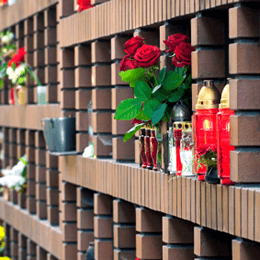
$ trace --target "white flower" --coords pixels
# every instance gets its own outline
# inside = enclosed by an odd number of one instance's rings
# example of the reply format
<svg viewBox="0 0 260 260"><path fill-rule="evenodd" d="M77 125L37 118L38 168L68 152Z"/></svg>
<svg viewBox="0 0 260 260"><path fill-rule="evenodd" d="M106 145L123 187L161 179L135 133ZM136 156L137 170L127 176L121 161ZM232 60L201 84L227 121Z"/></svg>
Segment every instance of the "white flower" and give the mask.
<svg viewBox="0 0 260 260"><path fill-rule="evenodd" d="M26 66L25 64L22 64L20 65L16 68L15 73L20 76L21 74L25 72Z"/></svg>

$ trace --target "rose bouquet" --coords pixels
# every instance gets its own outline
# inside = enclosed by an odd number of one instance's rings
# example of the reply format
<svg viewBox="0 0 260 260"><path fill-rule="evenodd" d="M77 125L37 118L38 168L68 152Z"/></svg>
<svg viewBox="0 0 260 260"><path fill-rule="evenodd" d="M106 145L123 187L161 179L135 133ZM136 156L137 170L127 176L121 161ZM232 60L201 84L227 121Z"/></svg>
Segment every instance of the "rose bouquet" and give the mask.
<svg viewBox="0 0 260 260"><path fill-rule="evenodd" d="M196 156L198 157L197 166L198 169L203 166L206 166L207 168L207 173L210 174L210 173L213 169L217 167L217 147L214 145L205 145L199 147L196 152Z"/></svg>
<svg viewBox="0 0 260 260"><path fill-rule="evenodd" d="M126 99L120 103L116 111L114 118L120 120L132 120L132 123L138 124L127 132L124 137L124 141L128 140L142 127L146 124L154 126L158 126L161 121L169 122L173 106L178 100L183 99L190 107L191 91L191 72L190 68L191 62L191 53L193 49L188 41L189 37L181 34L170 35L165 43L169 48L168 52L172 53L172 61L175 66L175 70L166 72L166 67L159 71L159 60L161 55L161 51L158 47L144 44L144 39L137 36L132 38L125 43L124 48L126 55L122 60L120 66L120 74L122 81L129 82L130 87L134 88L135 98Z"/></svg>
<svg viewBox="0 0 260 260"><path fill-rule="evenodd" d="M78 12L82 12L81 11L89 9L93 7L93 5L91 5L91 0L78 0L77 5L76 11L77 10Z"/></svg>

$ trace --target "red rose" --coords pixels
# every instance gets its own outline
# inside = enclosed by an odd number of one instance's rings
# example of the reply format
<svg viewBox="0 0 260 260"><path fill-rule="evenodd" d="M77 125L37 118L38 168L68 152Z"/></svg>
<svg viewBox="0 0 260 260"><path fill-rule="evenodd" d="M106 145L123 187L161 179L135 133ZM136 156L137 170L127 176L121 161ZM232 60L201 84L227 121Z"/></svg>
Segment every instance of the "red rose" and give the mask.
<svg viewBox="0 0 260 260"><path fill-rule="evenodd" d="M136 62L132 57L131 59L131 55L125 55L120 64L119 70L122 71L126 71L126 70L138 68L138 66Z"/></svg>
<svg viewBox="0 0 260 260"><path fill-rule="evenodd" d="M93 7L93 5L91 5L91 0L78 0L78 2L77 11L80 12L84 10L86 10Z"/></svg>
<svg viewBox="0 0 260 260"><path fill-rule="evenodd" d="M160 50L158 47L149 45L144 45L140 48L139 48L134 56L135 59L137 63L140 67L149 67L157 63L158 63L161 51Z"/></svg>
<svg viewBox="0 0 260 260"><path fill-rule="evenodd" d="M201 156L205 154L206 154L206 153L208 150L208 145L202 145L198 147L196 151L196 155L197 153L200 157Z"/></svg>
<svg viewBox="0 0 260 260"><path fill-rule="evenodd" d="M8 0L0 0L0 6L2 6L6 4L7 4Z"/></svg>
<svg viewBox="0 0 260 260"><path fill-rule="evenodd" d="M143 40L144 42L144 38L141 38L138 36L134 37L133 37L124 44L124 50L127 54L134 55L135 55L135 54L137 50L138 49L144 45Z"/></svg>
<svg viewBox="0 0 260 260"><path fill-rule="evenodd" d="M190 40L189 37L180 33L176 33L178 34L174 34L168 37L168 39L162 42L164 42L168 47L170 49L165 52L170 52L168 51L174 52L176 47L181 43L184 42L188 42Z"/></svg>
<svg viewBox="0 0 260 260"><path fill-rule="evenodd" d="M18 51L12 58L8 63L8 67L11 67L14 62L17 68L21 62L24 62L25 56L27 53L25 52L25 48L23 47L18 50Z"/></svg>
<svg viewBox="0 0 260 260"><path fill-rule="evenodd" d="M210 151L217 152L217 146L215 145L209 145L208 150L206 151Z"/></svg>
<svg viewBox="0 0 260 260"><path fill-rule="evenodd" d="M195 48L190 45L192 44L183 42L176 47L175 52L175 57L172 58L172 63L174 66L182 68L183 66L187 66L191 65L191 52L195 50Z"/></svg>

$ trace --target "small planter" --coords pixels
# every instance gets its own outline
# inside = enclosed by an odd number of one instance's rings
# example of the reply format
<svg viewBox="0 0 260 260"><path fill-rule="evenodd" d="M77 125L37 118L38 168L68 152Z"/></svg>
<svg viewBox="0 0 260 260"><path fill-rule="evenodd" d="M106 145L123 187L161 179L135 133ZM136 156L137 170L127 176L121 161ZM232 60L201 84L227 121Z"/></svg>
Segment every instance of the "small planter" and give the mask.
<svg viewBox="0 0 260 260"><path fill-rule="evenodd" d="M38 104L43 105L49 104L46 101L46 95L47 87L45 86L37 86L37 90Z"/></svg>
<svg viewBox="0 0 260 260"><path fill-rule="evenodd" d="M22 86L21 85L18 89L17 87L18 104L21 105L25 105L26 103L26 87Z"/></svg>
<svg viewBox="0 0 260 260"><path fill-rule="evenodd" d="M77 154L76 149L76 140L75 121L75 117L67 118L68 117L63 117L61 118L55 118L43 119L44 129L44 135L47 146L51 154L58 156L65 155L70 155Z"/></svg>
<svg viewBox="0 0 260 260"><path fill-rule="evenodd" d="M218 176L218 171L216 167L214 167L211 171L209 170L208 169L205 177L205 181L210 184L219 184L220 182L220 180Z"/></svg>

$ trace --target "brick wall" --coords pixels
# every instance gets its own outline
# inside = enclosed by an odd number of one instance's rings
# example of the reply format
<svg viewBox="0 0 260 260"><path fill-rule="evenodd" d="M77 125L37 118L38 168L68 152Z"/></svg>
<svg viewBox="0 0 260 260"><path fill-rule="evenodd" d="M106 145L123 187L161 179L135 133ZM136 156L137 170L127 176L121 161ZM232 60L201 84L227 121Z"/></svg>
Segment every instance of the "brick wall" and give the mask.
<svg viewBox="0 0 260 260"><path fill-rule="evenodd" d="M219 0L112 0L108 1L92 0L93 8L80 13L75 12L77 0L18 0L16 4L0 9L0 30L8 29L14 33L17 48L24 46L28 54L26 59L47 89L46 105L37 105L36 81L28 81L25 106L8 106L8 79L0 93L1 114L0 125L5 137L1 145L4 155L0 163L2 168L16 164L19 158L26 153L28 157L26 193L19 194L12 190L9 201L0 196L0 221L6 229L6 243L5 254L19 260L84 260L90 242L95 242L95 260L134 260L136 256L142 260L214 259L255 260L259 256L260 238L260 193L258 188L259 178L259 91L260 58L259 39L259 1ZM221 91L230 77L231 109L235 109L235 115L231 117L231 143L236 148L231 153L231 180L235 182L235 186L212 185L197 181L196 178L178 178L171 180L171 175L139 168L139 152L138 133L133 139L123 144L123 135L131 127L130 122L113 120L116 108L122 100L133 97L133 91L118 75L120 62L124 55L123 44L133 36L145 37L145 43L155 45L165 50L164 40L173 33L183 33L189 35L195 50L192 54L192 106L194 112L197 95L204 79L213 79L217 88ZM55 157L48 152L43 136L42 117L76 116L76 148L78 156ZM96 158L83 158L81 154L89 142L88 119L91 118ZM173 68L165 54L160 61L161 68L166 66L169 71ZM104 136L110 140L110 145L104 145L101 140ZM88 105L92 100L92 112L88 113Z"/></svg>

